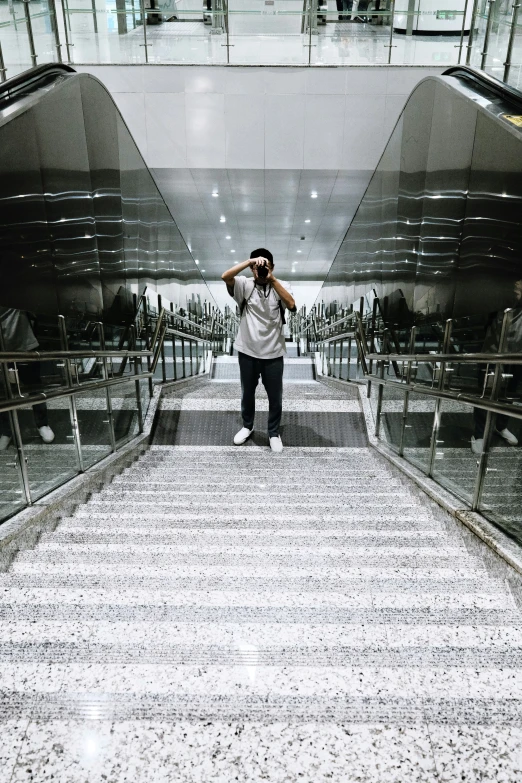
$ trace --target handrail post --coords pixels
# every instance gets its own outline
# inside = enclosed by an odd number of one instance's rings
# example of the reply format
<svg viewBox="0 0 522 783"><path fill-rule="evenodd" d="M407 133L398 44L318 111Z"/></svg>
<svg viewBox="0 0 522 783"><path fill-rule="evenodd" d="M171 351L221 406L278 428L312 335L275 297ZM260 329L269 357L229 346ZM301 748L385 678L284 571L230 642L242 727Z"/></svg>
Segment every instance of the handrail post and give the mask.
<svg viewBox="0 0 522 783"><path fill-rule="evenodd" d="M399 456L403 457L404 451L404 446L406 423L408 415L409 401L410 392L405 390L404 397L404 401L399 444ZM409 348L409 353L413 354L415 349L415 345L417 328L415 326L411 328ZM406 383L409 387L411 380L412 366L413 362L411 360L407 362Z"/></svg>
<svg viewBox="0 0 522 783"><path fill-rule="evenodd" d="M51 23L53 31L58 62L62 64L61 43L59 33L57 12L55 0L49 0L50 10Z"/></svg>
<svg viewBox="0 0 522 783"><path fill-rule="evenodd" d="M144 294L142 301L143 303L143 313L145 330L146 338L146 343L147 349L151 350L152 340L150 332L150 319L148 311L148 301ZM153 385L153 378L152 376L148 379L149 391L149 396L152 398L154 390ZM151 369L151 358L147 356L147 368L149 372Z"/></svg>
<svg viewBox="0 0 522 783"><path fill-rule="evenodd" d="M69 39L70 26L68 32L68 23L70 25L70 21L68 16L69 12L68 7L66 11L65 0L61 0L62 13L63 17L64 27L64 32L66 45L67 55L67 62L70 63L72 62L71 49L74 45Z"/></svg>
<svg viewBox="0 0 522 783"><path fill-rule="evenodd" d="M135 378L135 384L136 402L137 406L138 422L139 433L143 433L144 427L140 383L139 378ZM136 351L137 339L136 327L134 323L131 327L131 341L134 349ZM138 366L140 363L138 357L134 356L134 375L140 375Z"/></svg>
<svg viewBox="0 0 522 783"><path fill-rule="evenodd" d="M461 59L463 46L463 42L465 31L465 27L469 0L465 0L465 4L463 14L463 19L461 31L460 40L458 47L459 48L458 61L459 65L461 63Z"/></svg>
<svg viewBox="0 0 522 783"><path fill-rule="evenodd" d="M5 66L5 64L1 45L1 41L0 43L0 82L5 82L7 78L6 75L7 69Z"/></svg>
<svg viewBox="0 0 522 783"><path fill-rule="evenodd" d="M145 62L148 63L148 53L147 30L147 17L145 9L145 5L144 0L140 0L140 6L141 10L143 31L144 43L139 46L145 47Z"/></svg>
<svg viewBox="0 0 522 783"><path fill-rule="evenodd" d="M477 510L481 498L487 467L490 445L493 433L494 422L496 423L496 414L488 411L485 422L482 453L480 454L477 474L471 506L472 511ZM513 316L513 310L509 308L504 311L504 315L502 324L498 350L501 354L506 352L509 332ZM490 396L490 401L496 402L500 393L502 380L502 364L497 363L495 367L492 390Z"/></svg>
<svg viewBox="0 0 522 783"><path fill-rule="evenodd" d="M516 31L520 6L520 3L514 2L512 8L513 8L512 17L510 25L510 33L506 57L503 79L504 82L508 82L510 73L512 54L516 35Z"/></svg>
<svg viewBox="0 0 522 783"><path fill-rule="evenodd" d="M477 18L478 6L479 0L474 0L471 21L470 26L470 30L468 38L466 57L466 65L470 65L475 35L475 26L477 23Z"/></svg>
<svg viewBox="0 0 522 783"><path fill-rule="evenodd" d="M432 476L433 467L436 454L437 442L437 438L440 425L440 411L442 403L442 398L437 398L435 404L428 463L428 476ZM443 354L448 354L450 351L453 322L451 318L446 321L442 350ZM438 384L438 389L442 391L444 387L445 380L446 362L441 362L440 366Z"/></svg>
<svg viewBox="0 0 522 783"><path fill-rule="evenodd" d="M79 472L84 472L84 465L82 451L77 409L75 395L69 395L69 406L73 436L76 452L77 463ZM68 351L68 343L66 323L64 315L58 315L58 324L61 348L65 351ZM70 358L64 357L64 365L65 377L67 386L72 389L73 385L71 362Z"/></svg>
<svg viewBox="0 0 522 783"><path fill-rule="evenodd" d="M375 437L379 439L380 433L380 427L381 417L383 398L383 393L384 385L380 382L378 388L377 408L376 412L375 433ZM381 380L384 380L384 360L378 362L378 372Z"/></svg>
<svg viewBox="0 0 522 783"><path fill-rule="evenodd" d="M37 65L37 57L35 48L33 32L32 27L32 22L30 14L29 4L30 0L23 0L27 31L29 43L30 53L32 64L33 67Z"/></svg>
<svg viewBox="0 0 522 783"><path fill-rule="evenodd" d="M390 25L390 29L389 44L384 47L389 49L388 56L388 64L391 64L391 56L392 54L391 49L397 46L392 44L393 38L393 30L395 10L395 0L391 0L390 4L391 14Z"/></svg>
<svg viewBox="0 0 522 783"><path fill-rule="evenodd" d="M494 15L494 11L496 0L488 0L489 5L489 9L487 22L485 35L481 60L481 69L484 70L486 66L488 52L489 46L489 40L491 32L493 21Z"/></svg>
<svg viewBox="0 0 522 783"><path fill-rule="evenodd" d="M116 443L113 414L112 401L110 388L106 387L106 399L108 415L109 433L112 452L116 451ZM99 342L101 350L105 350L105 339L103 325L100 321L96 324ZM106 358L102 357L102 372L105 380L109 379L108 363Z"/></svg>

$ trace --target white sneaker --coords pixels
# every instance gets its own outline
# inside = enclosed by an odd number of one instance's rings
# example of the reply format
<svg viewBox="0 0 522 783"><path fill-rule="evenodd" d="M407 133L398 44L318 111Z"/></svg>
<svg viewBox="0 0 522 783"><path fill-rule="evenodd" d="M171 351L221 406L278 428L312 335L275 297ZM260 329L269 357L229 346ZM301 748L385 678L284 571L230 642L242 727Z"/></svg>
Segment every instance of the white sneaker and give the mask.
<svg viewBox="0 0 522 783"><path fill-rule="evenodd" d="M6 435L1 435L0 438L0 451L6 450L8 446L11 441L11 437Z"/></svg>
<svg viewBox="0 0 522 783"><path fill-rule="evenodd" d="M480 456L482 454L483 448L483 438L477 439L476 438L472 436L471 441L471 449L473 453Z"/></svg>
<svg viewBox="0 0 522 783"><path fill-rule="evenodd" d="M53 431L49 426L45 425L38 429L40 436L44 443L50 443L54 441L55 435Z"/></svg>
<svg viewBox="0 0 522 783"><path fill-rule="evenodd" d="M514 434L510 432L507 428L500 431L498 430L494 431L501 437L510 445L514 446L518 445L518 440Z"/></svg>
<svg viewBox="0 0 522 783"><path fill-rule="evenodd" d="M250 437L254 430L243 427L234 437L234 441L233 441L235 445L240 445L244 444L249 437Z"/></svg>
<svg viewBox="0 0 522 783"><path fill-rule="evenodd" d="M270 446L271 450L275 453L281 453L283 450L283 446L282 441L280 436L272 436L274 437L270 437Z"/></svg>

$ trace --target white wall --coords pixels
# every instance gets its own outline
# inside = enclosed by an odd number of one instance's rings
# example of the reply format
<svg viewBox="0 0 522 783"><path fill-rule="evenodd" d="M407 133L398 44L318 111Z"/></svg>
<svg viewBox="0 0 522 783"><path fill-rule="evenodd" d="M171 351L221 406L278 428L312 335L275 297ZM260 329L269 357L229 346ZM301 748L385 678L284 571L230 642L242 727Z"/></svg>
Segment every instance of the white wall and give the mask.
<svg viewBox="0 0 522 783"><path fill-rule="evenodd" d="M415 67L344 67L334 68L166 66L75 66L78 71L91 73L103 81L113 95L149 167L308 169L374 169L392 129L413 87L423 78L442 69Z"/></svg>
<svg viewBox="0 0 522 783"><path fill-rule="evenodd" d="M291 287L296 303L298 309L305 305L308 311L314 303L321 287L322 282L294 281L288 280L284 282L290 283ZM234 301L230 296L227 291L225 284L221 281L217 282L208 281L207 285L218 306L223 310L226 305L230 306L234 311L235 305Z"/></svg>

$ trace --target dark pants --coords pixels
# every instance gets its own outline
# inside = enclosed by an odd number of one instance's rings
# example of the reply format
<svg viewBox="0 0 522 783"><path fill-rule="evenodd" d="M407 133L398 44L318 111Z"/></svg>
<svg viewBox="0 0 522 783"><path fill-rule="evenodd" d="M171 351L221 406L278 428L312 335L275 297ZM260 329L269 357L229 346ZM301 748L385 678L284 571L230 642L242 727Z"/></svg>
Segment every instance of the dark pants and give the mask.
<svg viewBox="0 0 522 783"><path fill-rule="evenodd" d="M505 396L514 397L517 392L517 388L519 383L522 378L522 366L518 365L506 365L502 368L504 373L513 376L508 379L506 387L500 397L500 401L505 401ZM485 426L487 415L487 411L475 407L473 412L474 422L474 437L481 440L484 436ZM495 429L501 431L507 427L509 423L509 416L502 414L496 414ZM479 376L480 382L480 394L482 394L486 369L485 367L480 370Z"/></svg>
<svg viewBox="0 0 522 783"><path fill-rule="evenodd" d="M282 412L282 402L284 362L283 357L272 359L257 359L240 352L238 352L242 392L241 411L244 426L249 429L253 429L255 413L255 393L260 376L267 394L269 402L268 431L269 437L278 436Z"/></svg>
<svg viewBox="0 0 522 783"><path fill-rule="evenodd" d="M21 390L31 392L31 387L37 386L41 383L40 362L28 362L26 363L17 363L18 374ZM32 405L35 424L38 429L48 425L48 416L46 402ZM0 413L0 435L5 435L12 436L8 412Z"/></svg>

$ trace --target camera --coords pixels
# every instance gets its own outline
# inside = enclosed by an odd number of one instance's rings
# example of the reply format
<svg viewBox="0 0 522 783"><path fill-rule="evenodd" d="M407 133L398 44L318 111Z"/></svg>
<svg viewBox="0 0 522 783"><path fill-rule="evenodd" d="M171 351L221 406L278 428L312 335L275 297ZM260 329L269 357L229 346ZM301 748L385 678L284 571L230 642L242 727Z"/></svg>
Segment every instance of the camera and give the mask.
<svg viewBox="0 0 522 783"><path fill-rule="evenodd" d="M265 265L258 267L257 272L259 278L266 278L268 275L268 271L269 273L268 267Z"/></svg>

